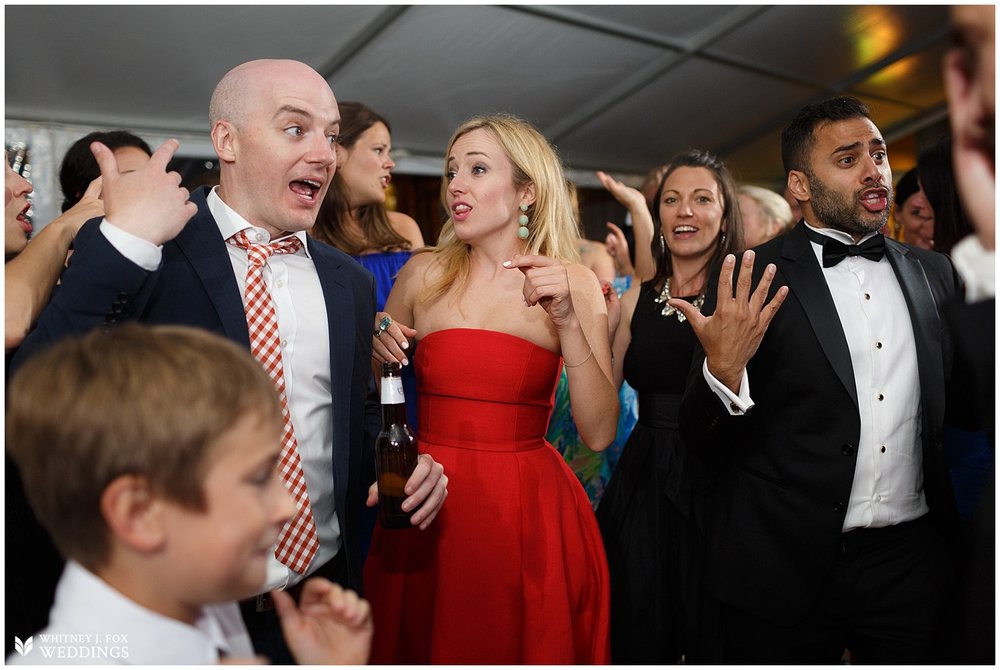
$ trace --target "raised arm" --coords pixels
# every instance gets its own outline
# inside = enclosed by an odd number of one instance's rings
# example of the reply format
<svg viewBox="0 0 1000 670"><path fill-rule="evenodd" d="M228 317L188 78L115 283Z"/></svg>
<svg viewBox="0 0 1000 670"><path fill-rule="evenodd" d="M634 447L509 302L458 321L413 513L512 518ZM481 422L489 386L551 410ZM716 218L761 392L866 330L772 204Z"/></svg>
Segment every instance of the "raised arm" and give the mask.
<svg viewBox="0 0 1000 670"><path fill-rule="evenodd" d="M621 389L624 379L623 367L625 355L631 341L631 323L641 287L640 283L634 283L622 297L620 302L621 316L612 344L613 358L613 378L616 389Z"/></svg>
<svg viewBox="0 0 1000 670"><path fill-rule="evenodd" d="M632 220L635 243L635 254L634 273L639 282L651 279L655 273L655 268L652 257L651 244L655 233L652 217L644 196L637 189L630 187L601 171L596 173L603 186L623 205L628 209Z"/></svg>
<svg viewBox="0 0 1000 670"><path fill-rule="evenodd" d="M98 177L90 185L79 202L43 228L20 253L5 266L5 349L9 351L21 343L49 300L52 290L64 268L68 251L80 227L89 219L104 216L104 203L100 199L103 178Z"/></svg>
<svg viewBox="0 0 1000 670"><path fill-rule="evenodd" d="M509 269L519 269L524 275L523 295L527 306L541 305L555 326L568 379L572 413L582 440L592 451L602 451L613 441L616 433L619 410L617 391L613 382L607 311L601 287L592 272L579 264L568 265L544 256L525 255L503 263Z"/></svg>

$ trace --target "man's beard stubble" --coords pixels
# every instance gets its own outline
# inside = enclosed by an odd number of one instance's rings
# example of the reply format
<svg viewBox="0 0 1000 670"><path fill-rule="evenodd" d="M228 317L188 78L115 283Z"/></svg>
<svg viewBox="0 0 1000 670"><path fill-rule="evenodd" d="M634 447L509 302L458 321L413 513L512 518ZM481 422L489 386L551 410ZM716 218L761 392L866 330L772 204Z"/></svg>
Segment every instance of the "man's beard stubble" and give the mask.
<svg viewBox="0 0 1000 670"><path fill-rule="evenodd" d="M877 218L860 204L860 192L854 195L853 201L849 201L840 194L828 188L812 172L805 172L809 182L812 209L819 222L826 226L856 236L878 231L887 223L890 209L888 205ZM887 203L892 203L894 194L891 181L883 186L888 190Z"/></svg>

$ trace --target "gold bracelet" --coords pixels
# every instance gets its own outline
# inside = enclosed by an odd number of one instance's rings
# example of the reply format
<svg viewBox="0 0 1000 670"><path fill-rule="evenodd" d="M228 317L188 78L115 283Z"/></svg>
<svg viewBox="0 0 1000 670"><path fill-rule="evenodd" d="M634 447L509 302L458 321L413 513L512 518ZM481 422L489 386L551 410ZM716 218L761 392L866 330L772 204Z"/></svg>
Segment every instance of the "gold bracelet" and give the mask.
<svg viewBox="0 0 1000 670"><path fill-rule="evenodd" d="M564 366L567 368L573 368L578 367L582 365L588 361L593 355L593 351L592 347L591 347L587 357L579 363L572 365L564 361Z"/></svg>

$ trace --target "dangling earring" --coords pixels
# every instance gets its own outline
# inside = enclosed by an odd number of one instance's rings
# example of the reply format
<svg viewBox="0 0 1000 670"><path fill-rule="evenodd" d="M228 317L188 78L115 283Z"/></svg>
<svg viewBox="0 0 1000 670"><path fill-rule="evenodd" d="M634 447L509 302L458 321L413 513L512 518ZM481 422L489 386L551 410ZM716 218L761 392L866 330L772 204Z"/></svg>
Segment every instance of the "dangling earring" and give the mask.
<svg viewBox="0 0 1000 670"><path fill-rule="evenodd" d="M529 222L529 219L526 213L528 211L529 205L521 203L520 208L522 213L518 218L519 227L517 233L519 239L524 240L528 238L530 232L527 226Z"/></svg>
<svg viewBox="0 0 1000 670"><path fill-rule="evenodd" d="M659 234L659 242L661 254L664 254L666 250L665 241L662 231Z"/></svg>
<svg viewBox="0 0 1000 670"><path fill-rule="evenodd" d="M720 247L725 245L726 239L726 232L722 230L720 237L720 244L719 242Z"/></svg>

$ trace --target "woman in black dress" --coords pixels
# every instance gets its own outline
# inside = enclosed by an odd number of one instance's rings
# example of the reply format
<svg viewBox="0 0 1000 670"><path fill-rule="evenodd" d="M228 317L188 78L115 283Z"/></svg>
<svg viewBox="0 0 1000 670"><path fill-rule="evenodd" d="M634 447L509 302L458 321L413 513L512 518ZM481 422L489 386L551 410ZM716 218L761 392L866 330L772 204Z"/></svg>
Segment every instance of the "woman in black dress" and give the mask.
<svg viewBox="0 0 1000 670"><path fill-rule="evenodd" d="M611 179L603 183L630 211L635 225L651 228L655 275L635 284L621 299L621 321L613 343L616 384L626 380L639 394L639 417L597 511L609 563L612 590L611 611L612 655L613 663L717 662L713 617L701 594L700 548L703 544L705 509L710 498L711 476L685 447L677 427L678 409L689 373L697 338L682 314L667 305L673 296L701 306L710 268L727 255L742 252L742 224L736 187L724 164L709 153L691 150L672 158L663 175L650 212L639 192Z"/></svg>

